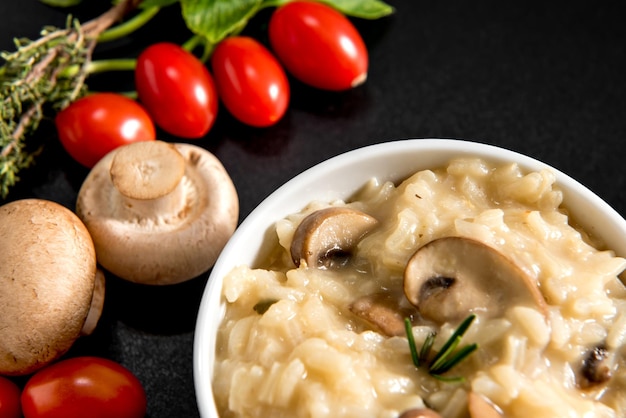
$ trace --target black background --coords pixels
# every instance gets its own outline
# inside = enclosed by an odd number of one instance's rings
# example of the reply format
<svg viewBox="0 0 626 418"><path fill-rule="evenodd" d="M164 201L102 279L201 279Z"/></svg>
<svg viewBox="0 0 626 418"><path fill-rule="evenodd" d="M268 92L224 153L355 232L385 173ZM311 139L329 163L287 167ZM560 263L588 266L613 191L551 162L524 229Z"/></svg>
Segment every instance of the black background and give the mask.
<svg viewBox="0 0 626 418"><path fill-rule="evenodd" d="M371 52L368 83L342 94L317 91L293 81L290 110L278 124L268 129L252 129L235 122L222 107L217 123L205 138L193 142L215 153L228 170L239 192L242 219L264 198L290 178L317 163L348 150L383 141L416 137L460 138L502 146L535 157L558 168L589 187L622 214L626 214L626 175L623 171L626 131L626 27L622 1L456 1L388 0L398 10L394 16L375 21L355 21ZM141 379L147 391L149 417L189 417L198 416L193 385L192 352L195 318L207 275L180 285L164 287L140 287L110 277L104 314L95 334L78 341L68 355L91 354L112 358L129 368ZM7 200L31 196L50 199L72 208L86 170L72 161L58 144L52 130L43 129L36 138L47 143L36 167L26 172ZM34 0L0 1L0 50L11 50L13 36L36 37L42 25L64 25L67 10L55 10ZM179 18L177 6L172 6L131 37L98 47L95 58L135 56L145 45L161 40L182 42L189 36ZM89 84L94 89L132 90L132 75L118 73L92 77ZM84 21L107 9L108 1L85 0L83 5L70 11ZM247 32L265 41L267 12L252 20ZM160 139L178 140L161 132Z"/></svg>

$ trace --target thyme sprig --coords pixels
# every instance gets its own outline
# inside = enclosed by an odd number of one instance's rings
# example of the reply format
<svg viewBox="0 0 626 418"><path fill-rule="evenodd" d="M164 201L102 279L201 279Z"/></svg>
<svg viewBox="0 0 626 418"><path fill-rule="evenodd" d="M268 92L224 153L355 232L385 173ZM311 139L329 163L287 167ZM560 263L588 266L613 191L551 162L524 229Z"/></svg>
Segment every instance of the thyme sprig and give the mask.
<svg viewBox="0 0 626 418"><path fill-rule="evenodd" d="M464 377L452 377L442 376L464 360L479 347L476 343L465 346L457 350L462 338L471 325L475 318L473 313L463 321L444 344L434 357L431 358L431 353L436 337L436 333L430 333L426 338L419 352L414 339L411 321L409 318L405 318L405 329L413 363L417 369L426 364L430 375L440 380L448 382L460 382L464 381Z"/></svg>
<svg viewBox="0 0 626 418"><path fill-rule="evenodd" d="M19 39L15 41L17 49L14 53L2 53L0 57L5 61L0 67L0 199L6 198L10 188L18 181L18 171L30 167L39 148L31 143L26 144L26 138L34 133L46 114L53 115L87 92L85 80L91 74L109 71L134 70L137 60L133 58L108 59L96 61L91 59L96 44L122 38L142 27L164 8L178 3L181 15L192 36L182 47L191 51L196 48L203 48L202 60L206 61L215 45L226 37L240 33L254 15L267 8L280 6L291 0L113 0L114 6L102 15L83 24L70 17L65 28L46 27L38 40ZM318 0L330 5L346 15L364 19L377 19L393 13L395 9L381 0ZM40 0L53 6L65 7L78 4L82 0ZM133 10L137 11L127 20L122 19ZM136 92L126 92L129 97L136 97Z"/></svg>
<svg viewBox="0 0 626 418"><path fill-rule="evenodd" d="M36 130L43 119L46 109L50 108L56 111L62 109L85 92L85 80L88 74L88 67L99 35L137 6L140 0L123 0L98 17L81 25L78 20L69 16L65 28L45 27L41 33L41 37L33 41L25 38L14 39L16 49L13 53L1 52L0 57L5 61L0 70L0 197L5 198L8 194L9 190L19 179L18 172L32 164L39 147L26 147L26 138ZM69 68L78 69L72 77L64 77L62 73Z"/></svg>

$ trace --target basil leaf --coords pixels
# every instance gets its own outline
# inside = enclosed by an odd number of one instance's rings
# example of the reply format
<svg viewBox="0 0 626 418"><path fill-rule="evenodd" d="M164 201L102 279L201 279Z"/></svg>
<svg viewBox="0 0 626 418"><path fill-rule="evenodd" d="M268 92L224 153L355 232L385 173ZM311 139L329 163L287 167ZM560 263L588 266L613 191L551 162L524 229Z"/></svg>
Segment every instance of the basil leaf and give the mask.
<svg viewBox="0 0 626 418"><path fill-rule="evenodd" d="M138 6L142 9L146 9L154 7L165 7L179 2L179 0L143 0Z"/></svg>
<svg viewBox="0 0 626 418"><path fill-rule="evenodd" d="M69 7L74 6L80 4L82 0L40 0L40 2L49 6L56 7Z"/></svg>
<svg viewBox="0 0 626 418"><path fill-rule="evenodd" d="M381 0L315 0L317 1L329 5L345 15L358 18L374 20L393 14L395 10L393 7ZM279 7L294 0L265 0L263 3L263 7Z"/></svg>
<svg viewBox="0 0 626 418"><path fill-rule="evenodd" d="M204 37L212 44L216 44L230 34L236 33L242 29L247 23L250 18L259 10L262 0L181 0L182 14L188 28L194 33Z"/></svg>
<svg viewBox="0 0 626 418"><path fill-rule="evenodd" d="M387 16L394 13L394 8L391 6L380 0L319 0L320 2L325 3L335 8L339 11L346 15L358 18L374 20Z"/></svg>

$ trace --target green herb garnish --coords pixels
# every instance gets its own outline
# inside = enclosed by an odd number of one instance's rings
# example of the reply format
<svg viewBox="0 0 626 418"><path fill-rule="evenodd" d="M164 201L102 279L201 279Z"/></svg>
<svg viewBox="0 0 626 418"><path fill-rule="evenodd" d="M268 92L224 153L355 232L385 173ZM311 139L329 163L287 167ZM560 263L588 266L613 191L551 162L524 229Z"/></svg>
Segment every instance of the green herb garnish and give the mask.
<svg viewBox="0 0 626 418"><path fill-rule="evenodd" d="M275 303L279 301L275 299L263 299L265 300L261 300L254 305L253 310L259 314L263 314Z"/></svg>
<svg viewBox="0 0 626 418"><path fill-rule="evenodd" d="M411 322L409 318L405 318L405 329L413 362L416 368L418 368L427 363L429 374L434 377L440 380L450 382L460 382L464 381L464 377L447 377L442 375L449 371L465 359L479 347L476 343L465 346L457 350L462 338L476 317L473 313L463 321L433 358L429 360L431 350L436 337L436 333L429 334L418 353L413 334Z"/></svg>

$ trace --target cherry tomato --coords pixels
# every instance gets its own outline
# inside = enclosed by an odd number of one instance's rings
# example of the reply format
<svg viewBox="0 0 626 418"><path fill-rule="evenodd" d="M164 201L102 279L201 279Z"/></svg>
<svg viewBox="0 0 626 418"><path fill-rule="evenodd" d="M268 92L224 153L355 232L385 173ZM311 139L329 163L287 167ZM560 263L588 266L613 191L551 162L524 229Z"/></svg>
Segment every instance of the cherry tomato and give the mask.
<svg viewBox="0 0 626 418"><path fill-rule="evenodd" d="M269 26L269 37L271 46L279 59L293 76L303 82L317 88L336 91L345 90L363 83L367 77L368 63L368 53L362 38L352 23L342 14L331 7L321 3L306 1L293 1L275 10L270 19Z"/></svg>
<svg viewBox="0 0 626 418"><path fill-rule="evenodd" d="M20 394L20 390L18 386L10 380L0 376L0 417L5 418L21 418Z"/></svg>
<svg viewBox="0 0 626 418"><path fill-rule="evenodd" d="M246 124L258 127L265 127L276 123L284 114L288 106L290 93L288 79L282 67L270 51L257 41L249 37L238 36L227 38L220 42L214 51L211 60L214 75L219 95L225 106L234 117Z"/></svg>
<svg viewBox="0 0 626 418"><path fill-rule="evenodd" d="M65 149L76 161L87 167L91 167L109 152L118 147L133 142L155 140L155 127L148 113L135 101L119 94L111 93L97 93L79 99L57 114L55 118L55 123L60 141Z"/></svg>
<svg viewBox="0 0 626 418"><path fill-rule="evenodd" d="M127 369L121 365L108 359L93 357L75 357L55 363L40 370L28 380L23 390L21 400L24 418L51 418L55 417L74 418L102 418L106 417L127 418L141 418L145 416L147 405L145 392L139 380Z"/></svg>
<svg viewBox="0 0 626 418"><path fill-rule="evenodd" d="M188 138L198 138L204 136L211 128L216 118L218 107L218 98L213 78L202 62L192 54L176 44L164 42L151 45L139 55L135 71L135 83L139 98L153 118L156 124L166 131L179 137Z"/></svg>

